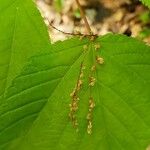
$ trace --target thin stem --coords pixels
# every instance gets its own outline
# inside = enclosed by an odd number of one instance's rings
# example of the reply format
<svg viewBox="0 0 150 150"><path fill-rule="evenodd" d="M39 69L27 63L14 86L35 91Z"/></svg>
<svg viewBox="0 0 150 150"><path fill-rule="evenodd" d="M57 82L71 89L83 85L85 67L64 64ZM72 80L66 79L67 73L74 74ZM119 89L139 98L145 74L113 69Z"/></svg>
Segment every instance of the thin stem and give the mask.
<svg viewBox="0 0 150 150"><path fill-rule="evenodd" d="M45 17L45 18L48 22L49 26L50 26L56 30L64 34L72 36L83 36L87 37L85 36L89 37L93 36L96 37L99 35L95 34L87 34L77 33L73 33L65 32L57 28L50 22L48 18Z"/></svg>
<svg viewBox="0 0 150 150"><path fill-rule="evenodd" d="M80 2L78 1L80 0L76 0L76 2L78 6L78 7L80 10L81 15L84 21L88 34L91 34L92 32L89 24L85 15L85 13L82 7L81 6Z"/></svg>

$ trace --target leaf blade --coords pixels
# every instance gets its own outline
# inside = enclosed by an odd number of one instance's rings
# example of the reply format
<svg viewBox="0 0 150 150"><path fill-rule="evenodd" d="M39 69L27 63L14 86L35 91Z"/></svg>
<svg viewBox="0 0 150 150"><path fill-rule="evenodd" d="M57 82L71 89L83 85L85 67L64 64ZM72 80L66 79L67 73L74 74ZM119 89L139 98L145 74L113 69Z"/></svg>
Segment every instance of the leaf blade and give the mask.
<svg viewBox="0 0 150 150"><path fill-rule="evenodd" d="M55 150L60 149L64 150L71 149L73 150L78 149L84 149L88 150L101 149L107 150L112 149L144 150L149 144L150 131L149 127L150 123L149 110L148 112L149 105L148 101L150 97L149 90L150 81L149 77L150 73L148 64L150 56L150 48L142 43L134 39L119 35L107 35L97 40L101 43L101 48L99 53L105 60L105 64L98 67L97 76L97 84L93 92L96 103L96 107L93 116L93 133L90 137L86 131L87 124L86 117L88 106L88 90L87 83L81 92L80 97L81 97L80 106L78 114L79 126L79 133L76 133L68 119L68 105L70 102L69 94L74 87L78 73L78 70L83 57L81 54L82 48L69 54L69 50L61 51L61 63L69 57L71 61L74 54L81 56L75 64L71 66L71 68L64 78L57 87L50 97L48 102L33 125L29 132L23 140L20 147L16 147L24 150L28 149L29 150L34 148L38 150L46 150L51 149ZM93 48L92 48L86 60L86 67L90 66ZM145 67L136 66L130 67L128 66L132 64L136 64L138 63L147 66ZM52 63L56 59L51 59ZM59 47L63 47L64 43ZM146 71L148 75L144 75Z"/></svg>
<svg viewBox="0 0 150 150"><path fill-rule="evenodd" d="M45 27L43 23L39 13L36 9L34 5L31 1L27 0L23 2L20 2L16 0L12 2L8 0L4 1L6 2L1 2L0 10L1 12L0 18L1 26L0 30L1 36L0 41L0 55L1 59L0 60L0 68L2 73L0 75L0 80L1 78L0 85L0 96L5 95L6 90L8 86L9 85L10 85L12 80L20 71L20 70L25 63L28 59L29 58L36 53L48 52L48 49L51 47L49 42L49 38ZM26 10L28 8L29 13L28 14Z"/></svg>

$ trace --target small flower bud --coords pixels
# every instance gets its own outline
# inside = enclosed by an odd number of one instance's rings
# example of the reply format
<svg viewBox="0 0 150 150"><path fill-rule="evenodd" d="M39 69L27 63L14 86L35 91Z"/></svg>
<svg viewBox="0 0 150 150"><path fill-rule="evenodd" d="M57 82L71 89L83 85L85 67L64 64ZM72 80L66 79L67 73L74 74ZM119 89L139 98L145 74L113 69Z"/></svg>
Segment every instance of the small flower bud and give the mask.
<svg viewBox="0 0 150 150"><path fill-rule="evenodd" d="M97 56L96 59L97 63L100 64L104 64L104 59L101 57Z"/></svg>

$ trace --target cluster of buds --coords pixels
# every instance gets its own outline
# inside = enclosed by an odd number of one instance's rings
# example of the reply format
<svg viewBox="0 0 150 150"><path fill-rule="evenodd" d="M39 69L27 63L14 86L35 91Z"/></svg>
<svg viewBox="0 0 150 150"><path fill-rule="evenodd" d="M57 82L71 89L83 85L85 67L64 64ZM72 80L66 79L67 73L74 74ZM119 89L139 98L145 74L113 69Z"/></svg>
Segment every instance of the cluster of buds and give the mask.
<svg viewBox="0 0 150 150"><path fill-rule="evenodd" d="M97 63L102 65L103 63L104 65L104 59L101 57L97 56L96 59L96 61Z"/></svg>
<svg viewBox="0 0 150 150"><path fill-rule="evenodd" d="M74 128L77 128L78 124L78 122L76 116L76 112L78 109L79 96L78 98L77 93L77 92L79 88L77 90L77 86L76 85L76 89L75 87L73 91L70 95L70 96L72 100L71 104L69 104L70 109L69 116ZM80 84L76 84L78 85ZM80 85L79 87L81 87Z"/></svg>
<svg viewBox="0 0 150 150"><path fill-rule="evenodd" d="M96 81L96 79L95 78L91 76L90 78L89 76L89 86L94 86Z"/></svg>
<svg viewBox="0 0 150 150"><path fill-rule="evenodd" d="M73 127L76 128L77 128L78 124L78 123L75 112L78 110L78 103L79 99L74 92L73 96L71 92L70 96L72 97L72 102L73 103L69 104L70 110L69 116L71 121L72 121Z"/></svg>
<svg viewBox="0 0 150 150"><path fill-rule="evenodd" d="M83 79L82 81L83 75L83 71L85 67L81 64L81 66L78 80L76 85L74 89L70 94L70 96L72 100L71 104L69 104L70 109L69 116L74 128L77 128L78 124L77 118L76 115L76 111L78 110L78 106L79 100L78 94L83 84Z"/></svg>
<svg viewBox="0 0 150 150"><path fill-rule="evenodd" d="M91 39L89 40L94 41L96 37L94 35L89 38Z"/></svg>
<svg viewBox="0 0 150 150"><path fill-rule="evenodd" d="M94 65L91 67L91 71L95 71L96 69L96 65Z"/></svg>
<svg viewBox="0 0 150 150"><path fill-rule="evenodd" d="M101 49L100 48L100 44L95 44L94 46L95 50Z"/></svg>
<svg viewBox="0 0 150 150"><path fill-rule="evenodd" d="M90 97L89 104L89 110L87 116L88 125L87 128L87 132L88 134L92 134L92 113L95 106L95 105L94 101L92 97Z"/></svg>
<svg viewBox="0 0 150 150"><path fill-rule="evenodd" d="M90 34L90 40L93 41L99 36L97 35L92 32Z"/></svg>

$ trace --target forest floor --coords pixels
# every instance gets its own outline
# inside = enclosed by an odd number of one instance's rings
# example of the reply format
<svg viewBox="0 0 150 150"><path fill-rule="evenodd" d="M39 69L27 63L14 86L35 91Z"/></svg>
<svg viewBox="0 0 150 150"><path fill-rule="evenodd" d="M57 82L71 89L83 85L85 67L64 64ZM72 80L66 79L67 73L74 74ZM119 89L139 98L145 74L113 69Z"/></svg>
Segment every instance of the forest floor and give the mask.
<svg viewBox="0 0 150 150"><path fill-rule="evenodd" d="M137 0L80 0L82 6L85 11L88 21L93 32L94 33L99 35L103 35L107 33L114 32L112 33L126 34L124 35L135 37L146 42L148 44L150 44L150 11ZM81 18L79 10L75 2L75 0L36 0L37 5L42 15L45 20L46 24L49 25L49 22L58 29L63 31L72 33L76 31L83 33L85 33L85 28L83 20ZM68 35L60 32L53 28L54 27L49 26L49 31L52 42L54 42L68 38Z"/></svg>

